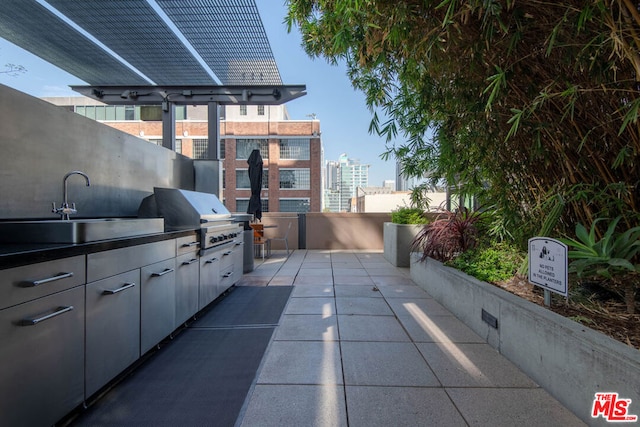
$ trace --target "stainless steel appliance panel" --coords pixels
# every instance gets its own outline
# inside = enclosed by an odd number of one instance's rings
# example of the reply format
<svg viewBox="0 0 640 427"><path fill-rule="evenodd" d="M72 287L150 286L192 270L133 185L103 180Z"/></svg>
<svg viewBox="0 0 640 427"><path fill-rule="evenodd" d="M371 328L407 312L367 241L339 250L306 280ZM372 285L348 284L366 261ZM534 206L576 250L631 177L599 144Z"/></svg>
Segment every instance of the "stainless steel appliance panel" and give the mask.
<svg viewBox="0 0 640 427"><path fill-rule="evenodd" d="M84 312L85 289L83 285L74 288L0 311L0 335L3 341L0 347L0 394L0 426L47 426L52 425L69 412L82 403L84 396Z"/></svg>
<svg viewBox="0 0 640 427"><path fill-rule="evenodd" d="M134 362L140 357L140 269L124 273L86 285L86 365L85 391L87 399Z"/></svg>
<svg viewBox="0 0 640 427"><path fill-rule="evenodd" d="M85 255L78 256L2 270L0 276L0 309L15 305L80 285L85 283Z"/></svg>
<svg viewBox="0 0 640 427"><path fill-rule="evenodd" d="M141 268L141 333L140 337L141 349L141 354L145 353L167 336L174 330L175 320L175 258L173 258Z"/></svg>

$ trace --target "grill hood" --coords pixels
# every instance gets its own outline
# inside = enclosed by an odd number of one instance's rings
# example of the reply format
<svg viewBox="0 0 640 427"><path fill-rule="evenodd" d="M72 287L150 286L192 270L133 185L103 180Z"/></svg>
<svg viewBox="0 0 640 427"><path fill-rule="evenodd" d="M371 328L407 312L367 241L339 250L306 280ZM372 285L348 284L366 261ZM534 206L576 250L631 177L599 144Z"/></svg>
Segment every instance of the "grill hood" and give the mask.
<svg viewBox="0 0 640 427"><path fill-rule="evenodd" d="M231 220L231 214L217 197L213 194L179 189L154 187L154 195L149 196L142 201L138 213L138 217L164 217L165 231L170 231L199 228L205 224L219 222L227 222Z"/></svg>

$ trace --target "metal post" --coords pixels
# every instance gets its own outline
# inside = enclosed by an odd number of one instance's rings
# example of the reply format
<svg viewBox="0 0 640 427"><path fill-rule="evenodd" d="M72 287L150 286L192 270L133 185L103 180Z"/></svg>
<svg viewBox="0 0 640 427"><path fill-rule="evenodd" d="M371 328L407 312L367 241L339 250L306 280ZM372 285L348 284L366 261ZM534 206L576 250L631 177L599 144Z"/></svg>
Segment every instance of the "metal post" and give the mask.
<svg viewBox="0 0 640 427"><path fill-rule="evenodd" d="M212 160L219 160L219 124L220 120L219 107L219 103L215 102L210 102L208 105L208 134L207 159Z"/></svg>
<svg viewBox="0 0 640 427"><path fill-rule="evenodd" d="M544 292L544 302L545 306L550 307L551 307L551 293L550 291L545 289Z"/></svg>
<svg viewBox="0 0 640 427"><path fill-rule="evenodd" d="M175 121L175 105L168 101L163 101L162 106L162 146L175 152L175 134L176 130Z"/></svg>

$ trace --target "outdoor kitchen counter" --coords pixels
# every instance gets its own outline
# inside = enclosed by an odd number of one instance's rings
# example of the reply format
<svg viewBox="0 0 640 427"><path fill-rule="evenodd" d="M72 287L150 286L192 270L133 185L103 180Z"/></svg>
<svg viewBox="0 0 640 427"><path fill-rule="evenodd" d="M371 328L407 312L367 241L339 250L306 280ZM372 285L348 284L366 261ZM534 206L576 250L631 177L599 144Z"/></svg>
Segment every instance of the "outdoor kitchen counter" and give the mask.
<svg viewBox="0 0 640 427"><path fill-rule="evenodd" d="M0 244L0 270L47 261L108 250L178 238L196 234L196 230L181 230L133 237L98 241L87 243L74 244L62 243L35 243L31 244L17 243L13 244L7 243Z"/></svg>

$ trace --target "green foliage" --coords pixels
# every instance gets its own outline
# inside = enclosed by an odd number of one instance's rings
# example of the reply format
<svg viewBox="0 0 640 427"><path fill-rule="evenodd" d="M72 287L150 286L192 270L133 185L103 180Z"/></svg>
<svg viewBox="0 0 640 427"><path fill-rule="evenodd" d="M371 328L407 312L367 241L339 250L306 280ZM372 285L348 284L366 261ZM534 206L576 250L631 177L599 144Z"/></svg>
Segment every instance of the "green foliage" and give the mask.
<svg viewBox="0 0 640 427"><path fill-rule="evenodd" d="M449 265L461 270L470 275L480 280L492 283L496 283L513 277L522 261L526 256L514 246L506 243L501 243L493 242L488 245L479 246L471 250L464 252L450 262Z"/></svg>
<svg viewBox="0 0 640 427"><path fill-rule="evenodd" d="M598 222L606 220L601 217L592 223L589 232L581 223L577 224L575 229L576 239L566 238L561 240L573 249L568 251L568 258L573 260L569 265L569 272L575 273L580 277L594 277L608 280L614 292L623 287L627 308L627 312L631 314L635 313L635 293L640 284L638 280L640 273L640 263L638 263L638 255L640 251L640 225L620 233L616 229L622 217L618 217L610 222L602 237L598 240Z"/></svg>
<svg viewBox="0 0 640 427"><path fill-rule="evenodd" d="M428 221L422 209L407 207L401 207L391 212L391 218L393 223L400 224L424 224Z"/></svg>
<svg viewBox="0 0 640 427"><path fill-rule="evenodd" d="M597 223L605 219L600 218L593 222L589 231L581 224L577 224L575 232L577 239L567 238L562 241L575 249L568 251L568 258L573 260L569 265L569 272L575 272L580 277L588 277L597 276L607 279L631 273L640 273L640 264L632 264L633 260L640 251L640 226L629 229L622 233L616 233L616 228L621 217L617 217L609 225L601 239L597 240Z"/></svg>
<svg viewBox="0 0 640 427"><path fill-rule="evenodd" d="M640 93L637 78L640 73L640 19L636 2L562 0L542 3L537 0L508 1L408 0L387 1L381 0L289 0L288 27L300 26L304 48L312 57L322 57L332 63L345 62L353 86L362 92L373 116L369 130L386 138L387 142L382 158L398 160L406 177L428 177L434 183L444 180L462 194L476 194L482 206L491 206L496 212L496 232L509 237L519 244L539 231L550 227L556 235L577 223L591 223L596 217L623 215L629 228L640 224L637 168L640 161ZM551 212L540 210L554 199L563 202ZM576 188L589 197L577 197Z"/></svg>

